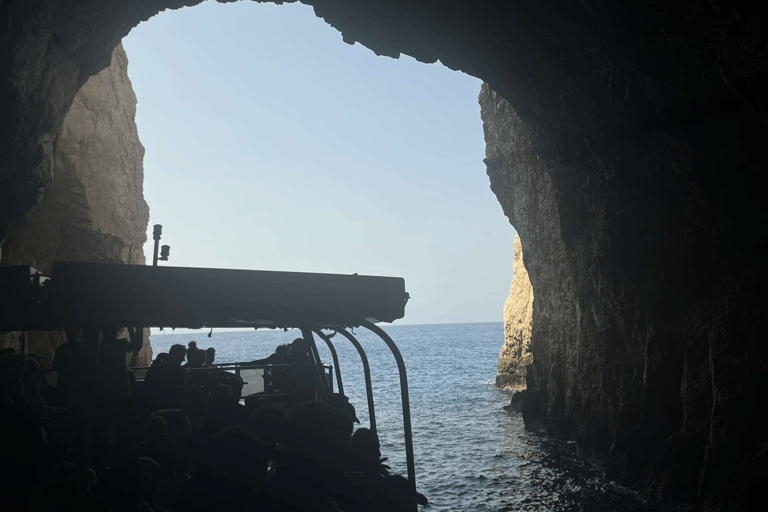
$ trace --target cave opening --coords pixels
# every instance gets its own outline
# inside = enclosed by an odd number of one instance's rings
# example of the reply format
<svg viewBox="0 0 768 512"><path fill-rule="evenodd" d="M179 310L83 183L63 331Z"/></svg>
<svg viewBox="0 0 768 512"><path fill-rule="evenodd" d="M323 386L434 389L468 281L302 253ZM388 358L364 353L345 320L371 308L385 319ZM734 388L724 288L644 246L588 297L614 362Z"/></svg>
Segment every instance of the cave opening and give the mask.
<svg viewBox="0 0 768 512"><path fill-rule="evenodd" d="M279 5L244 2L228 5L209 2L190 8L161 13L137 26L123 41L128 59L128 75L136 93L138 134L145 148L145 193L150 209L149 225L164 224L164 241L173 247L170 265L395 275L406 277L412 298L406 323L498 322L511 277L511 230L487 184L483 163L484 143L477 99L481 81L436 64L423 64L407 56L396 59L380 57L358 44L348 45L304 4ZM152 239L148 239L144 254L150 254Z"/></svg>

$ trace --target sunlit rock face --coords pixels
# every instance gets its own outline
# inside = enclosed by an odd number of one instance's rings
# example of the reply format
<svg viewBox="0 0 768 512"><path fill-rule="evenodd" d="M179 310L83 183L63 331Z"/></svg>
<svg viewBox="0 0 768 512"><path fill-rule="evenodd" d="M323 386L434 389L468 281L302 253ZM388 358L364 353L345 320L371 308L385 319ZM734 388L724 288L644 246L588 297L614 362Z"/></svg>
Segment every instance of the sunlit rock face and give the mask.
<svg viewBox="0 0 768 512"><path fill-rule="evenodd" d="M128 61L121 44L113 51L111 65L89 79L78 92L65 119L54 149L54 175L40 202L10 234L3 245L1 265L28 265L48 273L55 261L83 261L113 263L144 264L143 245L146 239L149 210L143 196L143 147L139 140L135 120L136 99L127 74ZM27 333L27 350L42 358L43 367L47 367L61 339L60 333ZM131 358L130 363L138 365L150 364L151 351L148 341L140 353ZM0 337L4 346L20 347L18 333Z"/></svg>
<svg viewBox="0 0 768 512"><path fill-rule="evenodd" d="M534 297L528 274L523 262L522 247L519 235L513 241L513 279L509 296L504 305L503 312L504 334L504 345L500 351L495 385L499 388L520 391L526 388L526 379L527 367L532 363L532 355L529 349L531 338L532 310Z"/></svg>
<svg viewBox="0 0 768 512"><path fill-rule="evenodd" d="M382 55L408 54L424 62L436 61L482 79L490 85L482 101L488 149L487 169L500 204L525 243L524 258L534 292L531 350L534 360L528 371L524 415L528 425L577 442L581 454L606 462L610 479L648 491L658 499L681 499L722 509L750 509L748 503L761 501L768 453L768 441L757 415L768 388L768 344L764 343L768 320L760 306L767 287L764 175L768 84L766 22L760 2L683 0L663 2L616 1L428 0L398 3L390 0L305 0L349 42L359 42ZM54 177L54 145L76 93L88 78L109 65L112 51L131 28L164 9L196 4L198 0L61 0L57 2L4 2L0 4L0 106L0 241L28 215Z"/></svg>

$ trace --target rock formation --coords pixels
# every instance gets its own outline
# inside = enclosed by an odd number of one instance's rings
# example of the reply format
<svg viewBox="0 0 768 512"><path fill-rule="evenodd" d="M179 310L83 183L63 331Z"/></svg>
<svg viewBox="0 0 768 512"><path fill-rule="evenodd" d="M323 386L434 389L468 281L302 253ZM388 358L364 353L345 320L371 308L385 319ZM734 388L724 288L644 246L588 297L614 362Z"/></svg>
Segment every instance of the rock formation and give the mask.
<svg viewBox="0 0 768 512"><path fill-rule="evenodd" d="M532 313L534 297L527 271L524 265L521 242L518 234L514 239L513 248L514 270L510 293L504 305L503 314L505 344L500 351L495 385L499 388L520 391L526 388L526 376L527 368L532 362L532 355L529 349L531 338Z"/></svg>
<svg viewBox="0 0 768 512"><path fill-rule="evenodd" d="M760 306L768 281L768 235L762 180L768 124L768 21L759 2L679 0L660 2L586 0L500 1L427 0L400 3L387 0L304 0L349 43L359 42L380 55L396 57L403 53L479 77L489 84L481 99L488 150L486 164L493 191L526 246L525 260L534 294L531 353L523 411L527 425L576 442L582 455L606 462L608 478L666 500L684 500L716 510L744 509L761 500L768 461L768 439L757 416L761 397L768 391L768 344L763 343L768 321ZM53 179L54 145L75 95L88 78L108 66L113 49L132 27L165 9L194 5L200 0L125 0L26 2L0 2L0 106L0 242L27 217Z"/></svg>
<svg viewBox="0 0 768 512"><path fill-rule="evenodd" d="M55 143L53 181L29 216L10 233L2 247L1 265L29 265L43 272L50 272L54 261L81 261L115 263L144 264L143 244L146 240L149 211L143 196L143 147L139 140L135 120L136 99L127 72L128 61L121 44L113 52L111 65L89 79L78 92L64 121L61 132ZM57 346L61 343L61 333L27 333L27 350L41 357L44 367L49 364ZM131 364L148 365L151 360L151 349L147 340L141 352L132 358ZM0 340L2 346L19 346L19 333L4 335Z"/></svg>

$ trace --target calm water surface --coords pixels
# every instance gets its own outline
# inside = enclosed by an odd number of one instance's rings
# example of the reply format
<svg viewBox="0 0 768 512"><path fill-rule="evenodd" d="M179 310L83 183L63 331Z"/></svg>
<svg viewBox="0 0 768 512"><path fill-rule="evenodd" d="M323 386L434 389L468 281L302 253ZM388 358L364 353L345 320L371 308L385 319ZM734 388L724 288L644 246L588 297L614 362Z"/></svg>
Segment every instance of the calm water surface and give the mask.
<svg viewBox="0 0 768 512"><path fill-rule="evenodd" d="M591 511L656 511L633 494L602 479L600 469L576 458L571 445L551 441L525 430L521 415L508 413L501 408L510 402L511 393L495 389L494 383L498 354L503 342L503 326L499 323L382 326L397 344L403 356L408 374L417 487L431 501L424 511L510 511L514 510ZM365 349L371 367L377 424L381 442L381 450L393 472L406 475L405 456L399 383L396 362L384 342L362 327L354 332ZM258 331L215 333L209 338L204 334L161 334L151 336L154 353L167 351L171 344L196 340L200 348L215 347L217 363L250 360L268 356L278 344L293 341L299 331ZM345 393L356 408L362 426L369 426L362 366L356 350L344 339L338 336L333 339L338 354ZM332 362L331 354L321 340L317 345L324 362Z"/></svg>

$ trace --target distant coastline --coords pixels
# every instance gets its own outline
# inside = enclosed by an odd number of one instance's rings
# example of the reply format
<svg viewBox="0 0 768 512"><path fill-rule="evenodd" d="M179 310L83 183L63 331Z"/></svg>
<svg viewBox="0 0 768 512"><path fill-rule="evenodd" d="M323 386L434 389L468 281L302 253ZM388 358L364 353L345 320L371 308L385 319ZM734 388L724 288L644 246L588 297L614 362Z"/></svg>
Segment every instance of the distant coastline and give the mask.
<svg viewBox="0 0 768 512"><path fill-rule="evenodd" d="M395 323L391 324L385 323L379 324L385 328L391 328L417 326L457 325L486 324L502 324L502 320L496 321L483 321L461 322L427 323ZM162 330L158 328L150 328L151 335L176 334L197 334L210 332L210 328L196 329L190 329L180 328L173 330L169 328ZM241 328L239 329L214 329L213 333L238 332L245 332L254 330L250 328ZM263 331L264 329L259 329Z"/></svg>

